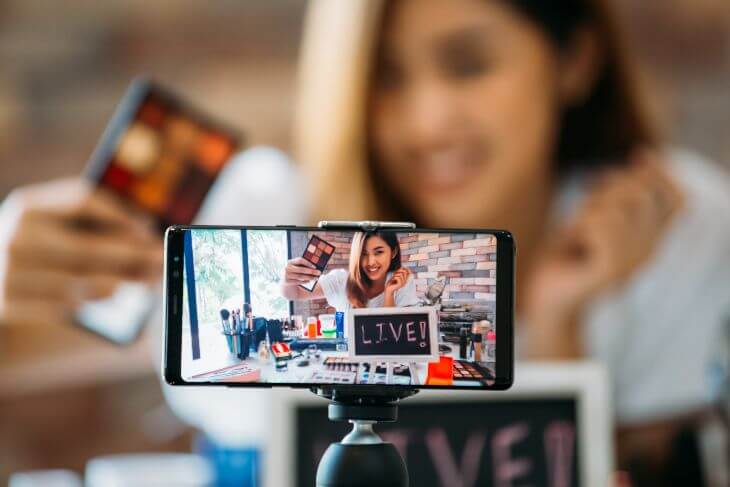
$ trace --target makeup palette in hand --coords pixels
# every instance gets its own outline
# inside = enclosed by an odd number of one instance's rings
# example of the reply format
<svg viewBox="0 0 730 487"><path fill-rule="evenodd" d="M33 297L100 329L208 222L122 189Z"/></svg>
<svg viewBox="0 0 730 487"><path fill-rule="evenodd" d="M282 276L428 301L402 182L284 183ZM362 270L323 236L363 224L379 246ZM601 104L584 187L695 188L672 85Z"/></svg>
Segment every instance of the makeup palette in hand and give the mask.
<svg viewBox="0 0 730 487"><path fill-rule="evenodd" d="M162 229L172 224L188 224L193 220L207 193L226 162L239 148L239 137L231 130L203 115L176 96L149 80L137 79L131 85L124 96L94 153L87 169L88 178L118 194L158 220Z"/></svg>
<svg viewBox="0 0 730 487"><path fill-rule="evenodd" d="M331 244L316 236L312 236L307 245L303 254L303 258L315 266L315 268L321 272L324 270L329 260L334 253L335 247ZM316 278L308 282L299 285L311 293L313 291L318 279Z"/></svg>

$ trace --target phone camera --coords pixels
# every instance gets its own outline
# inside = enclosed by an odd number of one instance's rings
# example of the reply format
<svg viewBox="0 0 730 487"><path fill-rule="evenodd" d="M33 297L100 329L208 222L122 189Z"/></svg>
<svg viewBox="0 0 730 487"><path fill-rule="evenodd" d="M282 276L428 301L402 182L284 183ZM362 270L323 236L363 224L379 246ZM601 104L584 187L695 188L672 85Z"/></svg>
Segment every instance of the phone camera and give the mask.
<svg viewBox="0 0 730 487"><path fill-rule="evenodd" d="M178 271L173 271L173 278L177 279L178 278L180 277L180 272Z"/></svg>

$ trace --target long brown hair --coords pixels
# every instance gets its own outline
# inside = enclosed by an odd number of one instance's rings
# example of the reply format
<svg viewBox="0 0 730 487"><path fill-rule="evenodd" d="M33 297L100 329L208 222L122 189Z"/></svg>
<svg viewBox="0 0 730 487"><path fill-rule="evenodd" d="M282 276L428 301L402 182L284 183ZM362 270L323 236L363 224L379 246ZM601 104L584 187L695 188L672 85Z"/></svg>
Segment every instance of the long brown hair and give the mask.
<svg viewBox="0 0 730 487"><path fill-rule="evenodd" d="M361 265L361 257L366 243L371 237L376 236L384 240L391 250L392 254L391 261L389 266L387 272L392 272L402 267L400 243L395 232L375 230L377 231L360 232L356 232L353 237L350 252L347 283L346 288L348 299L351 305L356 308L366 307L368 302L367 291L373 282L362 272Z"/></svg>
<svg viewBox="0 0 730 487"><path fill-rule="evenodd" d="M378 198L369 158L366 128L367 97L375 48L387 5L386 0L313 0L306 20L300 62L298 103L294 129L296 155L310 181L308 187L313 196L311 209L313 217L331 219L387 219L400 217L386 212ZM583 103L566 109L562 115L555 157L556 172L565 172L577 166L588 166L604 162L620 162L632 148L642 145L656 146L660 141L659 130L641 83L638 69L625 45L615 9L607 0L502 0L535 23L559 49L567 48L578 27L587 26L594 29L604 52L601 71ZM332 188L347 186L347 191L337 191L337 200L333 199Z"/></svg>

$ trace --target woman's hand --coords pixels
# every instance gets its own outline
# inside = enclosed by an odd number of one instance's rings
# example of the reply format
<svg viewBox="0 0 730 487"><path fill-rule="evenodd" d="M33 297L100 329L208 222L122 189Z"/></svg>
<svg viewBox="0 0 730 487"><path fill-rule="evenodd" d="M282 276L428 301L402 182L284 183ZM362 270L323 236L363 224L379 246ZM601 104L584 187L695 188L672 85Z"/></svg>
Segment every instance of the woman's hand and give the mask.
<svg viewBox="0 0 730 487"><path fill-rule="evenodd" d="M297 285L309 282L313 279L320 276L321 272L311 263L302 257L298 257L290 260L287 263L284 274L284 285Z"/></svg>
<svg viewBox="0 0 730 487"><path fill-rule="evenodd" d="M319 298L325 295L318 281L311 293L299 285L310 282L311 280L320 276L321 272L312 264L302 257L297 257L288 261L284 271L284 278L281 287L282 296L289 300L306 300Z"/></svg>
<svg viewBox="0 0 730 487"><path fill-rule="evenodd" d="M385 306L394 306L394 297L395 291L404 287L409 279L410 272L406 267L402 267L393 272L391 278L386 283L384 291Z"/></svg>
<svg viewBox="0 0 730 487"><path fill-rule="evenodd" d="M51 182L15 189L0 208L0 323L28 323L48 325L73 322L73 314L82 301L110 296L121 281L133 281L152 282L160 278L162 270L162 246L161 239L150 223L124 206L115 196L77 179Z"/></svg>
<svg viewBox="0 0 730 487"><path fill-rule="evenodd" d="M536 355L566 355L558 350L549 350L555 346L573 350L568 355L579 354L575 337L578 331L570 327L577 323L584 308L599 295L625 283L650 257L670 221L682 204L682 192L669 177L655 152L641 151L635 154L627 167L609 170L600 178L573 221L555 235L551 242L547 243L527 286L524 311L531 328L528 341L543 351Z"/></svg>

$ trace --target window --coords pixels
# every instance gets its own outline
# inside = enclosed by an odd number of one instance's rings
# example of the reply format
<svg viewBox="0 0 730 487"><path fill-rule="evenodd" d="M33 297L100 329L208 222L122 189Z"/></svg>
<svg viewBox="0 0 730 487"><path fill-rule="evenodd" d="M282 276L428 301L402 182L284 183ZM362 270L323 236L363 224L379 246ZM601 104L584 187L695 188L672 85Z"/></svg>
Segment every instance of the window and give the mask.
<svg viewBox="0 0 730 487"><path fill-rule="evenodd" d="M246 250L248 254L248 293L254 316L279 317L289 315L289 303L281 294L280 287L284 269L288 258L288 251L287 232L279 230L246 230Z"/></svg>

